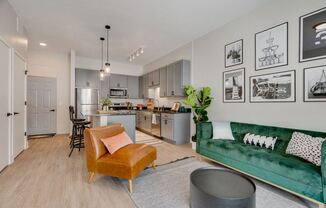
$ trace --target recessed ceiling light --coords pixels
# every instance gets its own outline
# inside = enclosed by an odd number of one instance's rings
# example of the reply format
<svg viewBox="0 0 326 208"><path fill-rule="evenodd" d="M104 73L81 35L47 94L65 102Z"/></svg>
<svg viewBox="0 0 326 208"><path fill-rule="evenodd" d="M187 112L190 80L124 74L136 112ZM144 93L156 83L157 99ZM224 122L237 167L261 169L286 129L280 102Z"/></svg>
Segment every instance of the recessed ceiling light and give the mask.
<svg viewBox="0 0 326 208"><path fill-rule="evenodd" d="M39 45L44 47L48 45L47 44L43 42L40 42Z"/></svg>

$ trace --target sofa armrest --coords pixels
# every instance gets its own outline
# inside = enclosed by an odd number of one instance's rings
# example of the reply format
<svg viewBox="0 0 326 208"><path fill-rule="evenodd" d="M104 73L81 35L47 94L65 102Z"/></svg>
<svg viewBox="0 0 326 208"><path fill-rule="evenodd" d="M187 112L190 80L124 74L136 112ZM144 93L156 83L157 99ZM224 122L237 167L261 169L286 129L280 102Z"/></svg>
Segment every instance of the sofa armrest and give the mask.
<svg viewBox="0 0 326 208"><path fill-rule="evenodd" d="M203 140L211 139L212 137L213 130L212 125L212 123L210 122L201 122L196 125L196 136L198 142L198 140L202 140L205 139Z"/></svg>
<svg viewBox="0 0 326 208"><path fill-rule="evenodd" d="M323 195L324 203L326 202L326 142L323 142L321 152L321 175L323 191Z"/></svg>

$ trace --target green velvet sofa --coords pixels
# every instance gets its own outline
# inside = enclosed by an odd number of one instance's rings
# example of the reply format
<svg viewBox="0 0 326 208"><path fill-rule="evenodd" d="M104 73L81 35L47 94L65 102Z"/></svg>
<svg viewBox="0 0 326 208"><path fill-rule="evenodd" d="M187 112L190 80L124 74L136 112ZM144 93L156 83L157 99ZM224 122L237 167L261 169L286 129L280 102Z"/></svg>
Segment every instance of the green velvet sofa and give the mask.
<svg viewBox="0 0 326 208"><path fill-rule="evenodd" d="M213 129L211 122L205 122L197 125L197 137L196 150L198 154L226 166L266 182L318 203L321 208L326 202L326 142L323 143L322 152L322 162L320 167L314 165L306 161L294 156L288 155L285 152L288 144L294 131L298 131L313 136L326 138L326 133L268 126L231 122L231 128L234 140L212 139ZM243 143L243 139L246 133L251 133L266 136L278 137L274 150L271 150L249 145Z"/></svg>

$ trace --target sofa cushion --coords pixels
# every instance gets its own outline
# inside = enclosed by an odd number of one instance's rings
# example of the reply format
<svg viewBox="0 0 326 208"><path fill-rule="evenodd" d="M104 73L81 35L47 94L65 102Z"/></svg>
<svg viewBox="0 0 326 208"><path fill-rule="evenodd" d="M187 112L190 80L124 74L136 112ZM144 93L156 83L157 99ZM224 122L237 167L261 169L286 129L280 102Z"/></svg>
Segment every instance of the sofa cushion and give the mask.
<svg viewBox="0 0 326 208"><path fill-rule="evenodd" d="M122 132L122 133L102 139L100 140L102 141L109 152L111 154L112 154L123 147L133 143L129 136L128 136L126 132Z"/></svg>
<svg viewBox="0 0 326 208"><path fill-rule="evenodd" d="M230 122L224 121L217 121L212 123L213 127L213 139L225 139L234 140L234 138L232 134L231 125L230 127Z"/></svg>
<svg viewBox="0 0 326 208"><path fill-rule="evenodd" d="M262 173L267 174L271 172L282 177L313 187L322 187L321 182L321 176L320 169L312 164L298 158L291 156L282 155L267 149L263 149L258 147L246 145L246 144L228 140L204 140L200 142L201 148L210 152L226 156L238 162L242 165L253 166L258 167L261 171L258 175ZM250 174L256 175L254 172Z"/></svg>
<svg viewBox="0 0 326 208"><path fill-rule="evenodd" d="M321 164L321 155L322 143L326 140L325 138L315 137L309 136L309 135L298 132L294 132L286 150L286 153L292 155L297 156L310 162L318 166L322 165Z"/></svg>

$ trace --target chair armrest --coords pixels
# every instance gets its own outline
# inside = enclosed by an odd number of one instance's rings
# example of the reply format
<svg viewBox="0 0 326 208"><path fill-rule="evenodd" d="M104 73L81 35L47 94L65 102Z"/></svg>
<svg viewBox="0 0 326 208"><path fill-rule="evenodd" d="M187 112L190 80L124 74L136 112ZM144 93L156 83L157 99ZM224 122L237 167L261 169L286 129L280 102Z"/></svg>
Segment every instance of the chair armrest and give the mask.
<svg viewBox="0 0 326 208"><path fill-rule="evenodd" d="M199 154L200 152L200 141L203 140L207 140L212 138L213 131L212 124L211 122L201 122L196 125L196 150Z"/></svg>
<svg viewBox="0 0 326 208"><path fill-rule="evenodd" d="M322 183L323 195L324 202L326 202L326 142L323 142L321 152L321 173L322 181L321 179Z"/></svg>

